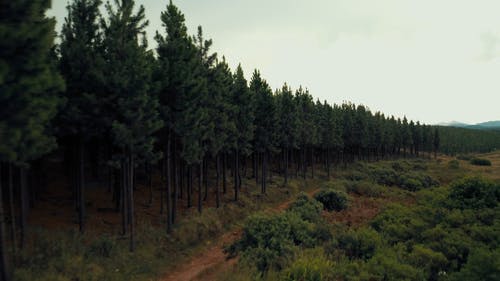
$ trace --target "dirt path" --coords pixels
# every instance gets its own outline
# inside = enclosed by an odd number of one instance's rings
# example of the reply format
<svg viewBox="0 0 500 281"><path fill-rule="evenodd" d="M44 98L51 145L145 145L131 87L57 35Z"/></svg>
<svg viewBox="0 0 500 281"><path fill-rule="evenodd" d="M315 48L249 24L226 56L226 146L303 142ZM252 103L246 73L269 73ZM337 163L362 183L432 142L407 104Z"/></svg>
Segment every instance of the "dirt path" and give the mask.
<svg viewBox="0 0 500 281"><path fill-rule="evenodd" d="M241 237L242 229L238 229L224 234L218 238L214 245L204 250L188 262L182 264L167 275L158 280L161 281L214 281L220 273L230 269L237 261L237 258L227 260L226 255L223 251L223 247L232 243ZM272 209L275 211L284 211L289 204L293 202L293 198L280 204ZM316 189L308 192L309 196L315 193L320 189Z"/></svg>

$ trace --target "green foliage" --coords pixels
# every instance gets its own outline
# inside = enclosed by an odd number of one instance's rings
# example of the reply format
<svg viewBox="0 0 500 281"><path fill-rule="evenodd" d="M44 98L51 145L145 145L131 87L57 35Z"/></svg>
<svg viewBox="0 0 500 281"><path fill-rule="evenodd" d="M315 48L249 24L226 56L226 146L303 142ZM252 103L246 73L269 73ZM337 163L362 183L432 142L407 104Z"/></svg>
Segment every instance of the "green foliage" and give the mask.
<svg viewBox="0 0 500 281"><path fill-rule="evenodd" d="M321 251L315 249L311 251L306 251L303 255L297 258L287 269L283 271L282 276L280 280L287 281L320 281L335 280L333 274L333 269L334 263L326 258Z"/></svg>
<svg viewBox="0 0 500 281"><path fill-rule="evenodd" d="M382 246L382 238L380 234L371 228L362 228L357 230L351 230L345 233L343 233L337 238L338 242L338 247L344 251L346 256L352 259L362 259L367 260L371 258L375 254L376 250Z"/></svg>
<svg viewBox="0 0 500 281"><path fill-rule="evenodd" d="M450 160L448 163L448 168L451 169L455 169L455 170L460 168L460 162L457 160Z"/></svg>
<svg viewBox="0 0 500 281"><path fill-rule="evenodd" d="M490 181L476 177L467 177L451 184L451 192L449 196L451 206L455 208L466 209L470 209L493 208L497 206L500 199L500 185L494 183Z"/></svg>
<svg viewBox="0 0 500 281"><path fill-rule="evenodd" d="M54 117L62 100L57 96L64 88L64 83L61 77L57 72L51 59L55 36L55 18L46 18L45 13L50 7L50 1L40 0L32 1L16 1L2 3L0 11L0 134L0 161L10 162L25 163L39 157L55 148L57 142L48 131L49 123Z"/></svg>
<svg viewBox="0 0 500 281"><path fill-rule="evenodd" d="M342 191L331 189L327 189L329 190L322 190L315 194L314 198L318 201L322 203L324 208L325 209L329 211L340 211L347 208L348 204L348 197L346 193Z"/></svg>
<svg viewBox="0 0 500 281"><path fill-rule="evenodd" d="M468 258L468 261L460 271L451 275L449 280L489 281L500 280L500 248L496 248L495 250L490 250L483 248L479 248L472 251Z"/></svg>
<svg viewBox="0 0 500 281"><path fill-rule="evenodd" d="M297 197L297 199L293 202L292 202L288 208L288 211L296 213L303 219L309 221L317 221L320 217L321 210L323 209L321 203L317 201L312 199L305 193L301 192Z"/></svg>
<svg viewBox="0 0 500 281"><path fill-rule="evenodd" d="M487 159L477 158L472 158L470 161L470 162L472 165L483 166L491 166L491 161Z"/></svg>
<svg viewBox="0 0 500 281"><path fill-rule="evenodd" d="M366 180L361 180L359 181L345 181L344 184L345 188L347 192L352 193L363 196L372 197L379 197L388 189L376 183Z"/></svg>
<svg viewBox="0 0 500 281"><path fill-rule="evenodd" d="M266 272L271 269L276 270L280 270L286 266L293 257L296 247L312 248L324 241L331 239L330 231L325 227L320 215L321 207L319 203L311 199L305 194L301 194L285 213L276 215L262 214L257 214L252 216L246 221L241 239L229 247L228 251L231 256L241 251L242 257L244 263L255 266L259 272Z"/></svg>

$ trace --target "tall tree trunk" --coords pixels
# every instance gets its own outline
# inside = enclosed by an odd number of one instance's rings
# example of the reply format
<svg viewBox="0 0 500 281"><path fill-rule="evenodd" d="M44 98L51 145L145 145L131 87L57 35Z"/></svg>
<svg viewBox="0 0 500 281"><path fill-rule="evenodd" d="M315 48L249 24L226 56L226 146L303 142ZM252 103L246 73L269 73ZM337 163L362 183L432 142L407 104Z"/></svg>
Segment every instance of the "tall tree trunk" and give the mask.
<svg viewBox="0 0 500 281"><path fill-rule="evenodd" d="M26 172L24 167L20 167L19 169L20 183L20 208L21 212L20 219L20 248L23 249L25 245L26 227L26 223L28 208L26 184Z"/></svg>
<svg viewBox="0 0 500 281"><path fill-rule="evenodd" d="M180 165L177 161L177 158L175 154L175 146L176 148L175 142L175 138L174 141L174 148L172 153L174 153L173 158L173 162L172 162L174 167L172 168L173 174L174 179L173 177L174 188L173 195L172 214L171 218L172 220L172 224L175 223L177 211L178 194L179 186L179 181L180 177L179 173L180 169Z"/></svg>
<svg viewBox="0 0 500 281"><path fill-rule="evenodd" d="M315 162L314 155L314 147L311 147L311 163L310 161L311 169L311 178L314 179L314 166Z"/></svg>
<svg viewBox="0 0 500 281"><path fill-rule="evenodd" d="M223 158L222 176L223 178L223 194L226 194L227 192L227 180L226 176L227 164L227 155L224 151Z"/></svg>
<svg viewBox="0 0 500 281"><path fill-rule="evenodd" d="M128 194L127 181L128 183L127 174L127 168L126 161L122 159L121 172L121 200L122 222L122 235L126 235L127 234L128 222Z"/></svg>
<svg viewBox="0 0 500 281"><path fill-rule="evenodd" d="M3 206L3 195L1 173L1 167L3 166L0 162L0 280L2 281L6 281L10 280L10 276L8 267L7 262L7 252L5 240L6 240L5 233L5 216Z"/></svg>
<svg viewBox="0 0 500 281"><path fill-rule="evenodd" d="M215 185L216 191L216 207L219 208L220 206L220 190L219 186L220 182L220 154L217 154L216 159L216 187Z"/></svg>
<svg viewBox="0 0 500 281"><path fill-rule="evenodd" d="M252 155L253 165L253 175L255 179L256 183L257 186L259 182L259 178L258 165L260 159L258 158L262 157L261 154L261 153L254 152Z"/></svg>
<svg viewBox="0 0 500 281"><path fill-rule="evenodd" d="M284 184L287 185L288 181L288 149L286 148L283 149L284 165Z"/></svg>
<svg viewBox="0 0 500 281"><path fill-rule="evenodd" d="M239 189L239 181L238 183L239 177L239 156L238 149L235 150L234 165L234 200L237 201L238 201Z"/></svg>
<svg viewBox="0 0 500 281"><path fill-rule="evenodd" d="M330 155L329 155L330 153L329 148L327 148L326 153L326 163L327 175L327 179L330 179Z"/></svg>
<svg viewBox="0 0 500 281"><path fill-rule="evenodd" d="M166 196L167 218L167 233L170 233L172 226L173 221L172 216L173 218L172 211L172 203L171 198L172 200L171 187L171 169L170 165L171 161L171 149L170 145L171 141L170 134L167 138L166 152L165 167L166 165L165 170Z"/></svg>
<svg viewBox="0 0 500 281"><path fill-rule="evenodd" d="M129 149L129 159L128 163L129 167L128 175L129 179L128 181L129 197L129 213L130 235L130 245L129 249L132 253L135 249L135 232L134 209L134 199L133 195L134 187L134 158L130 147Z"/></svg>
<svg viewBox="0 0 500 281"><path fill-rule="evenodd" d="M16 228L16 220L14 202L13 178L13 165L10 163L8 163L8 177L9 199L10 208L11 222L11 233L12 245L12 249L14 256L15 257L17 253Z"/></svg>
<svg viewBox="0 0 500 281"><path fill-rule="evenodd" d="M267 157L267 152L263 152L261 157L262 163L262 170L261 175L262 173L261 186L261 193L264 194L266 193L266 176L267 162L266 155Z"/></svg>
<svg viewBox="0 0 500 281"><path fill-rule="evenodd" d="M203 160L199 163L199 167L198 172L199 172L198 179L198 211L201 215L202 209L202 194L203 176L203 165L204 167Z"/></svg>
<svg viewBox="0 0 500 281"><path fill-rule="evenodd" d="M146 163L145 166L145 171L148 188L149 191L148 206L151 206L153 202L153 190L152 177L153 169L151 163ZM160 172L163 174L163 171Z"/></svg>
<svg viewBox="0 0 500 281"><path fill-rule="evenodd" d="M192 192L193 180L192 169L192 165L189 165L188 170L188 178L187 195L187 208L193 207L192 206L192 197L191 199Z"/></svg>
<svg viewBox="0 0 500 281"><path fill-rule="evenodd" d="M79 137L78 146L78 186L79 196L78 194L79 201L78 206L79 204L79 229L80 233L84 233L85 227L85 201L84 192L85 188L84 173L84 144L83 140Z"/></svg>
<svg viewBox="0 0 500 281"><path fill-rule="evenodd" d="M203 162L203 181L202 181L204 185L204 194L203 201L206 201L208 197L208 161L209 160L205 159L201 162Z"/></svg>

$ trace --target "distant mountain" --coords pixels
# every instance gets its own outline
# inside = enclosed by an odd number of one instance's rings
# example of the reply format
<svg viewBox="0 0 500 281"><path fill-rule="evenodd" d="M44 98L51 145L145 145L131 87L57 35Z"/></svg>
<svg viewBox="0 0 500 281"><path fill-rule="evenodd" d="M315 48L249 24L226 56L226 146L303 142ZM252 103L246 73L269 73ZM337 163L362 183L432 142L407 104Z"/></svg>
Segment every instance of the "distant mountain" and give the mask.
<svg viewBox="0 0 500 281"><path fill-rule="evenodd" d="M472 125L456 121L449 121L451 122L446 122L438 123L437 125L441 126L458 127L467 127Z"/></svg>
<svg viewBox="0 0 500 281"><path fill-rule="evenodd" d="M457 127L464 128L476 129L491 130L500 130L500 120L496 120L498 121L491 121L474 124L473 125L461 122L455 121L439 123L438 125L441 126Z"/></svg>
<svg viewBox="0 0 500 281"><path fill-rule="evenodd" d="M478 126L486 128L500 128L500 120L496 121L490 121L476 124L475 126Z"/></svg>

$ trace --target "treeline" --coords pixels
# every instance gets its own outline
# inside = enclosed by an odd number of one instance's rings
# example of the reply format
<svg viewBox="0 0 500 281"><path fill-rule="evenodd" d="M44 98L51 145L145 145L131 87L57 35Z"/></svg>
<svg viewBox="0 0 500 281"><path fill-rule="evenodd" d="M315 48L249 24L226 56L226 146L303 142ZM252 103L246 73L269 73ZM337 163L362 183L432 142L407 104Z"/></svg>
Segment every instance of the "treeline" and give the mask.
<svg viewBox="0 0 500 281"><path fill-rule="evenodd" d="M460 153L488 152L496 149L500 149L500 131L496 130L481 130L464 128L450 127L439 127L439 131L441 136L441 142L440 151L447 154L453 155Z"/></svg>
<svg viewBox="0 0 500 281"><path fill-rule="evenodd" d="M148 23L143 6L136 8L133 0L119 0L105 4L106 16L100 14L101 0L72 0L60 36L60 45L54 46L54 20L44 16L51 1L34 0L2 2L0 9L0 184L8 189L12 242L22 248L25 241L24 231L27 213L42 185L44 175L41 171L47 160L47 153L56 150L64 155L65 173L70 175L81 232L85 232L85 180L89 171L106 180L116 206L122 217L122 233L130 236L130 250L134 251L134 190L139 177L149 183L150 199L160 199L165 215L166 230L170 231L177 217L178 198L186 198L188 207L195 205L201 213L204 201L213 194L218 207L221 203L221 193L233 192L237 201L244 177L252 177L260 184L262 193L266 193L266 185L273 174L283 176L285 185L290 177L314 177L314 167L324 167L329 177L331 165L344 162L436 153L441 145L440 131L431 126L370 111L366 106L347 103L338 106L315 100L306 88L292 89L286 84L274 92L256 69L248 83L240 65L233 72L225 60L210 50L212 41L205 38L200 26L195 36L189 35L182 12L170 1L161 15L163 30L156 33L157 50L149 50L144 30ZM159 195L153 195L152 178L156 171L160 172L163 186ZM5 241L3 203L0 207L0 241ZM1 256L5 265L5 244L1 243ZM14 222L18 208L19 230ZM0 204L4 201L0 187Z"/></svg>

